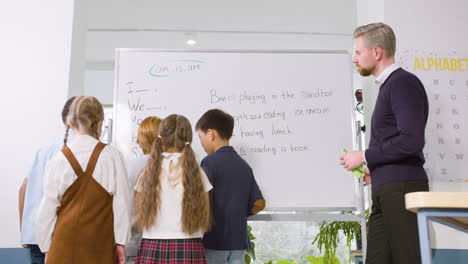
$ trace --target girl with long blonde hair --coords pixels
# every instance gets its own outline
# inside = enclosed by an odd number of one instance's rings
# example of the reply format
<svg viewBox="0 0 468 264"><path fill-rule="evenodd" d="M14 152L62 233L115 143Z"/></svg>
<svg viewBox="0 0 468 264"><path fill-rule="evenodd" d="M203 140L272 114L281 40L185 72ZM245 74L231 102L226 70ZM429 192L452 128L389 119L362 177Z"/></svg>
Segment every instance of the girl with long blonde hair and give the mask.
<svg viewBox="0 0 468 264"><path fill-rule="evenodd" d="M208 192L212 187L207 177L198 164L193 150L191 146L193 133L189 120L183 116L174 114L167 117L161 122L157 138L153 145L148 162L137 182L135 189L136 209L139 227L143 232L143 238L139 248L136 263L144 264L159 263L173 263L177 261L183 261L183 263L206 263L203 247L201 240L204 233L210 226L210 210Z"/></svg>

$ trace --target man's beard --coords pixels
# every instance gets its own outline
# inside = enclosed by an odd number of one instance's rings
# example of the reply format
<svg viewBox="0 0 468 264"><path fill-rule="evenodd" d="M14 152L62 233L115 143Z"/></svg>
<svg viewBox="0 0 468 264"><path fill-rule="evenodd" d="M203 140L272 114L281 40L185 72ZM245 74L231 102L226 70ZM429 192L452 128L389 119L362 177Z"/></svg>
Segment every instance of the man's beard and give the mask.
<svg viewBox="0 0 468 264"><path fill-rule="evenodd" d="M370 76L375 69L375 66L371 68L365 68L358 66L360 65L355 65L357 66L357 70L361 76L365 77Z"/></svg>

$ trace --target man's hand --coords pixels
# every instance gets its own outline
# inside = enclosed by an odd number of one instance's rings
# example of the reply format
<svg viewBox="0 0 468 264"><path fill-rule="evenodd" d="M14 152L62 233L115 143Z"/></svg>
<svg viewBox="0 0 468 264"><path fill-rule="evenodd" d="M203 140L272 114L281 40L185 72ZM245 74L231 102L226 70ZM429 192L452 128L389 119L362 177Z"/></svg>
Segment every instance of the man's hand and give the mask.
<svg viewBox="0 0 468 264"><path fill-rule="evenodd" d="M116 255L115 263L118 264L125 264L125 247L124 245L116 244L115 247L115 257Z"/></svg>
<svg viewBox="0 0 468 264"><path fill-rule="evenodd" d="M370 185L371 184L371 180L370 173L369 169L366 167L364 171L365 172L364 181L364 186Z"/></svg>
<svg viewBox="0 0 468 264"><path fill-rule="evenodd" d="M364 155L362 151L352 151L344 154L340 156L340 165L342 165L345 169L350 170L351 170L360 166L364 164L365 163L364 159Z"/></svg>

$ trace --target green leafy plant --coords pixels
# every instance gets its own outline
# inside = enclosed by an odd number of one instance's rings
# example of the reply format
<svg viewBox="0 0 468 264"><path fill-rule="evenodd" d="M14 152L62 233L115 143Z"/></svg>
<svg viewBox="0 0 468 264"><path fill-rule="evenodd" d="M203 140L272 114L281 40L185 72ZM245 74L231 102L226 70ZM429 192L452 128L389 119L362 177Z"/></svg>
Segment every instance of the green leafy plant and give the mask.
<svg viewBox="0 0 468 264"><path fill-rule="evenodd" d="M325 257L318 257L310 256L306 259L312 264L325 264L329 263L334 264L340 264L340 262L336 256L331 257L331 259L326 262Z"/></svg>
<svg viewBox="0 0 468 264"><path fill-rule="evenodd" d="M340 264L340 262L337 258L333 256L331 259L331 262L325 262L324 257L320 257L308 256L310 257L306 257L310 264L325 264L329 263L334 264ZM279 260L274 264L296 264L295 262L291 262L287 260ZM270 260L269 262L265 263L266 264L273 264L273 261Z"/></svg>
<svg viewBox="0 0 468 264"><path fill-rule="evenodd" d="M256 259L255 252L255 243L253 242L252 241L256 239L252 232L252 228L249 224L248 226L248 234L250 242L250 248L246 250L245 259L245 263L247 264L251 264L252 260L254 260Z"/></svg>
<svg viewBox="0 0 468 264"><path fill-rule="evenodd" d="M294 262L290 262L286 260L279 260L274 264L297 264Z"/></svg>
<svg viewBox="0 0 468 264"><path fill-rule="evenodd" d="M320 225L319 233L315 238L311 244L316 244L320 251L324 250L324 255L322 261L316 263L325 264L333 264L338 263L335 255L340 239L339 233L341 230L346 238L346 244L349 249L351 244L354 239L362 241L361 232L361 227L360 222L331 221L333 222L324 222ZM353 211L346 211L341 214L353 214ZM370 211L366 210L366 219L370 218L369 217L369 212Z"/></svg>

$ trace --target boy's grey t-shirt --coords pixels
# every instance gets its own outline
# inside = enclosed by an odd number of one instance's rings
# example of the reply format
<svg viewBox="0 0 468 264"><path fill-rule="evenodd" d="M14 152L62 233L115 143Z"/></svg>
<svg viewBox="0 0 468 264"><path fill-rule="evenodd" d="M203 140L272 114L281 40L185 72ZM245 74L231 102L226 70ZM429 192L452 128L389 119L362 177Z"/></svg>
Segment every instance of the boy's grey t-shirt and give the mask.
<svg viewBox="0 0 468 264"><path fill-rule="evenodd" d="M211 201L213 216L213 224L211 230L204 235L203 242L205 248L217 250L244 250L250 247L247 230L247 217L252 215L252 209L256 201L264 199L257 183L254 177L251 167L238 154L231 146L224 146L202 160L201 165L213 186L211 197Z"/></svg>

